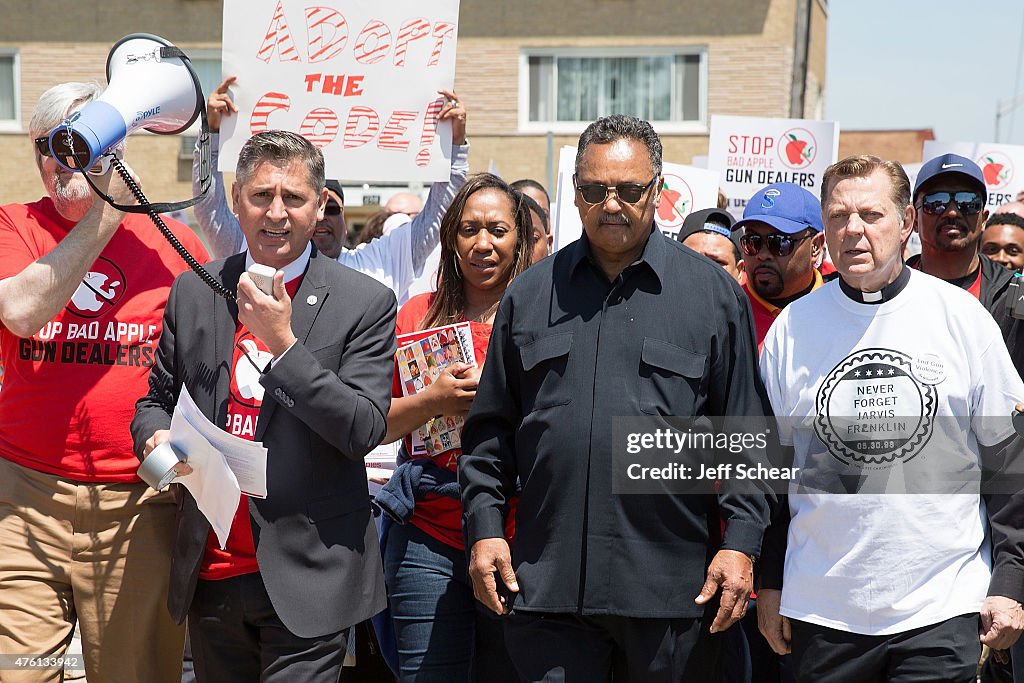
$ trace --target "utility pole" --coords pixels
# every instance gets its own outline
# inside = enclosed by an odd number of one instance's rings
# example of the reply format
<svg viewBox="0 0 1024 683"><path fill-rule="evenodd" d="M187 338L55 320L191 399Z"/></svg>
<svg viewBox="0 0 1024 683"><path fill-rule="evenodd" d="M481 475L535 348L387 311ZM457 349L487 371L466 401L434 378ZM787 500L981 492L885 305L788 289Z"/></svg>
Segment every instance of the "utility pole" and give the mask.
<svg viewBox="0 0 1024 683"><path fill-rule="evenodd" d="M1012 97L1006 100L997 100L995 110L994 141L998 143L1002 141L1000 139L1001 133L1001 122L1004 117L1014 111L1024 103L1024 92L1019 92Z"/></svg>

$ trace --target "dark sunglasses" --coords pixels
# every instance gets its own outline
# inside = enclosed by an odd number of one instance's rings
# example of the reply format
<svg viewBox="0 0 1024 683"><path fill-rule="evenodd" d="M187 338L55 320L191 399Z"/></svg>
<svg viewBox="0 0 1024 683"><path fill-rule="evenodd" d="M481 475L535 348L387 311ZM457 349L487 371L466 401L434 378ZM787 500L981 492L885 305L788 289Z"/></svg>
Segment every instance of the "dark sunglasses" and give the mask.
<svg viewBox="0 0 1024 683"><path fill-rule="evenodd" d="M957 211L964 216L976 215L982 211L984 204L984 200L978 192L972 191L959 191L955 192L943 191L936 191L924 195L918 207L926 213L932 215L940 215L946 212L950 204L955 202Z"/></svg>
<svg viewBox="0 0 1024 683"><path fill-rule="evenodd" d="M801 236L795 236L779 233L775 233L765 236L753 233L744 235L739 239L741 248L746 255L756 256L765 244L771 254L777 257L785 257L790 255L799 243L811 237L813 234L805 234Z"/></svg>
<svg viewBox="0 0 1024 683"><path fill-rule="evenodd" d="M44 157L50 157L52 156L49 144L49 136L45 136L34 139L34 144L39 154Z"/></svg>
<svg viewBox="0 0 1024 683"><path fill-rule="evenodd" d="M69 147L64 139L58 138L53 141L58 155L68 166L75 167L77 163L76 157L87 159L89 155L89 150L79 150ZM49 136L34 138L34 144L37 151L43 158L52 157ZM109 160L104 160L102 155L93 167L89 169L89 173L95 175L103 175L109 167Z"/></svg>
<svg viewBox="0 0 1024 683"><path fill-rule="evenodd" d="M325 215L330 216L334 216L342 214L343 209L340 205L332 201L330 201L325 204L324 211Z"/></svg>
<svg viewBox="0 0 1024 683"><path fill-rule="evenodd" d="M573 181L574 185L584 201L592 205L601 204L606 201L609 189L613 189L618 200L630 204L634 204L640 201L644 194L658 178L656 174L648 183L642 185L635 183L622 183L610 188L604 184L592 183L580 185L574 175Z"/></svg>
<svg viewBox="0 0 1024 683"><path fill-rule="evenodd" d="M63 136L58 136L54 141L54 146L58 155L64 158L78 156L88 159L89 153L88 149L79 150L70 148ZM49 136L45 136L34 139L35 146L40 155L47 157L51 157L50 140Z"/></svg>

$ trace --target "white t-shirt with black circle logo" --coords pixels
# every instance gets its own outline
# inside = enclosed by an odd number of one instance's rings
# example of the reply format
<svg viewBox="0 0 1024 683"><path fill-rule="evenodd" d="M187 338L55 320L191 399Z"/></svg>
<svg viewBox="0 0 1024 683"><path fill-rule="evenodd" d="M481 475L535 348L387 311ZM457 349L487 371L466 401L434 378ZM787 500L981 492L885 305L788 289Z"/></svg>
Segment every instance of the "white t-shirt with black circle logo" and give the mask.
<svg viewBox="0 0 1024 683"><path fill-rule="evenodd" d="M834 281L787 306L767 333L761 357L761 374L779 423L780 442L793 447L800 478L790 485L790 513L781 614L822 626L869 635L895 634L979 610L990 581L991 559L984 503L977 491L980 468L979 444L992 447L1013 434L1009 416L1016 402L1024 398L1024 384L1015 371L994 319L968 292L915 270L904 290L890 300L876 305L853 302Z"/></svg>

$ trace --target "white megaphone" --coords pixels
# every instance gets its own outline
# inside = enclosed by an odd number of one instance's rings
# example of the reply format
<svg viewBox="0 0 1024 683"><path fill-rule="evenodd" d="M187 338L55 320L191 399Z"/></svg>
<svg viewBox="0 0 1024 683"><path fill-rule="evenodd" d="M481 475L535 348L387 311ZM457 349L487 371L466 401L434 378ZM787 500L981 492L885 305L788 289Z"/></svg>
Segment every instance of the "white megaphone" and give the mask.
<svg viewBox="0 0 1024 683"><path fill-rule="evenodd" d="M151 34L135 33L124 37L114 44L108 55L106 66L108 86L101 96L70 116L49 134L49 143L54 159L69 171L90 170L100 157L129 134L140 128L159 134L176 134L188 129L200 114L205 102L199 80L186 54L164 39Z"/></svg>

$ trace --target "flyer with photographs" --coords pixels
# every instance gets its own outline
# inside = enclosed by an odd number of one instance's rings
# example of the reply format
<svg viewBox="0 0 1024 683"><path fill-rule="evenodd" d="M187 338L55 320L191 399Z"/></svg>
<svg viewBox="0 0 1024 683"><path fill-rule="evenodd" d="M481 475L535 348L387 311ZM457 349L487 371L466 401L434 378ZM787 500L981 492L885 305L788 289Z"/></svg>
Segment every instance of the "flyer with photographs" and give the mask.
<svg viewBox="0 0 1024 683"><path fill-rule="evenodd" d="M431 385L445 369L456 363L475 364L471 330L468 322L413 332L398 336L398 348L396 352L396 360L403 396L411 396ZM432 419L412 433L412 457L431 456L461 446L460 433L465 420L460 416L440 416Z"/></svg>

